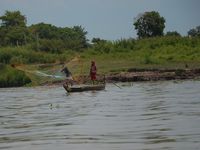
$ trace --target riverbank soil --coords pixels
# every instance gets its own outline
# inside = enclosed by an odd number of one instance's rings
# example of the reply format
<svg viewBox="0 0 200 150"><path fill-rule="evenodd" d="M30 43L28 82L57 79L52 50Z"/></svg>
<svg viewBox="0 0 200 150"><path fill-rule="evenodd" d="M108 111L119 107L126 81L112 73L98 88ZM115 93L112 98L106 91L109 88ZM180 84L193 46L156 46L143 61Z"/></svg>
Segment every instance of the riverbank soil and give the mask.
<svg viewBox="0 0 200 150"><path fill-rule="evenodd" d="M111 74L106 77L106 80L115 81L126 82L143 81L150 81L167 80L171 80L182 79L180 80L187 79L194 79L200 77L200 69L136 69L132 68L134 69L130 69L126 72L116 73Z"/></svg>

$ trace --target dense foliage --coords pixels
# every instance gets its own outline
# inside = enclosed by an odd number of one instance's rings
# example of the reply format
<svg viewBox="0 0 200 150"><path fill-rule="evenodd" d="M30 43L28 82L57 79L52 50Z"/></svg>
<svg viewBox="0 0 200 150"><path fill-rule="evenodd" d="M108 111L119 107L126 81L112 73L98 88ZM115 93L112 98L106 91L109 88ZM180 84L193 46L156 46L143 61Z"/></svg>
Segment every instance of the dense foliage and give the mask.
<svg viewBox="0 0 200 150"><path fill-rule="evenodd" d="M1 16L0 17L1 23L2 21L0 28L0 46L7 46L24 45L25 43L25 38L28 33L26 25L26 20L25 16L21 15L22 14L18 11L10 12L11 11L6 11L5 15Z"/></svg>
<svg viewBox="0 0 200 150"><path fill-rule="evenodd" d="M68 27L57 27L50 24L40 23L33 25L32 25L28 27L26 24L26 17L23 15L18 11L6 11L4 16L0 16L1 23L2 21L0 28L0 47L5 46L21 46L25 45L30 44L33 50L50 52L55 53L60 53L66 50L75 50L77 51L82 49L87 48L88 45L86 37L87 32L86 31L85 32L83 27L79 26L75 26L70 28Z"/></svg>
<svg viewBox="0 0 200 150"><path fill-rule="evenodd" d="M56 53L61 53L65 50L74 50L79 51L82 49L87 48L88 45L86 37L87 32L80 26L75 26L71 28L66 27L64 28L54 26L50 24L40 23L39 24L33 25L28 28L33 40L32 46L34 46L32 48L37 50Z"/></svg>
<svg viewBox="0 0 200 150"><path fill-rule="evenodd" d="M165 19L162 17L161 17L159 13L154 11L150 11L152 12L145 12L144 14L140 14L136 19L134 23L135 29L137 30L137 34L139 38L144 38L148 37L161 36L163 35L163 31L165 27Z"/></svg>
<svg viewBox="0 0 200 150"><path fill-rule="evenodd" d="M1 64L0 65L0 87L16 87L25 85L31 82L30 78L26 76L24 72L17 70L7 65Z"/></svg>
<svg viewBox="0 0 200 150"><path fill-rule="evenodd" d="M192 29L188 31L188 35L192 37L200 37L200 26L196 26L198 27Z"/></svg>

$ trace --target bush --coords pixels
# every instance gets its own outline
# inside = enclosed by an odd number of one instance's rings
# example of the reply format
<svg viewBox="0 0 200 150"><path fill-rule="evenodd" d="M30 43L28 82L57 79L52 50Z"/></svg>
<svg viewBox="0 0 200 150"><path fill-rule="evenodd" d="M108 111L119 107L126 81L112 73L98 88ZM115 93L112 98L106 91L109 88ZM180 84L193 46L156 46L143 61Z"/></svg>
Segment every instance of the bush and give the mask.
<svg viewBox="0 0 200 150"><path fill-rule="evenodd" d="M123 49L134 50L135 48L136 43L135 40L130 38L131 39L122 39L117 41L113 43L115 49Z"/></svg>
<svg viewBox="0 0 200 150"><path fill-rule="evenodd" d="M12 54L4 50L1 50L0 53L0 62L2 63L9 64L10 62L11 57L12 59Z"/></svg>
<svg viewBox="0 0 200 150"><path fill-rule="evenodd" d="M0 73L0 87L16 87L23 86L31 82L30 78L23 72L15 69L9 66L4 65L6 66L2 67L1 66Z"/></svg>
<svg viewBox="0 0 200 150"><path fill-rule="evenodd" d="M153 64L154 63L150 55L151 54L145 54L144 57L143 63L146 64Z"/></svg>
<svg viewBox="0 0 200 150"><path fill-rule="evenodd" d="M110 42L105 41L101 41L99 42L94 44L94 50L98 52L107 53L108 53L112 50L113 46L114 45Z"/></svg>
<svg viewBox="0 0 200 150"><path fill-rule="evenodd" d="M63 41L59 40L52 40L54 39L50 40L46 39L41 39L38 45L38 48L37 45L32 46L37 50L45 52L57 53L61 53L62 51L65 47L65 45Z"/></svg>

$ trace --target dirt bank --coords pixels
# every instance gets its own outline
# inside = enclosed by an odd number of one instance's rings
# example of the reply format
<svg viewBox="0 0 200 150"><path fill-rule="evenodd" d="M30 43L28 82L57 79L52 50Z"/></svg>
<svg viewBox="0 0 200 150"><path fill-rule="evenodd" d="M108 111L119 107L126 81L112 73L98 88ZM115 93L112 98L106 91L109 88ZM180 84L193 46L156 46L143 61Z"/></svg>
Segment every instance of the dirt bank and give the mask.
<svg viewBox="0 0 200 150"><path fill-rule="evenodd" d="M128 72L123 72L119 73L111 74L106 77L106 80L115 81L126 82L143 81L152 81L165 80L188 79L194 79L200 77L200 69L170 69L172 70L166 69L136 69L132 68L134 69L129 69Z"/></svg>

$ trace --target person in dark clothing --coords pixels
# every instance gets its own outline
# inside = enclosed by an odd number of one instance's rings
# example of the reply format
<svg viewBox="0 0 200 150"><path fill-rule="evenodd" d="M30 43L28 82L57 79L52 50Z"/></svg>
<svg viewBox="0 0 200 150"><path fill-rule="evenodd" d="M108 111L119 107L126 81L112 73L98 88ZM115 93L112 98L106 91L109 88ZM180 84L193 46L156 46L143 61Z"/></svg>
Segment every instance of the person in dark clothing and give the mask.
<svg viewBox="0 0 200 150"><path fill-rule="evenodd" d="M60 71L63 72L64 72L67 78L71 77L72 75L68 68L66 66Z"/></svg>
<svg viewBox="0 0 200 150"><path fill-rule="evenodd" d="M72 74L67 67L68 66L64 66L62 70L60 71L63 72L64 72L66 76L66 79L65 84L68 84L66 85L70 84L72 86L74 84L74 80L73 79Z"/></svg>

